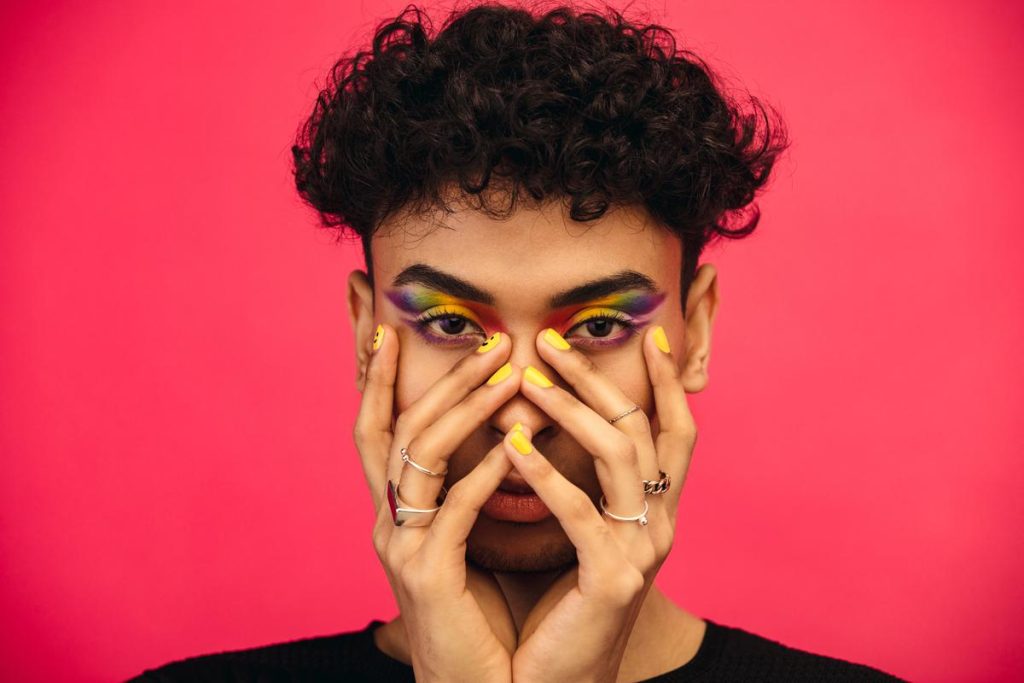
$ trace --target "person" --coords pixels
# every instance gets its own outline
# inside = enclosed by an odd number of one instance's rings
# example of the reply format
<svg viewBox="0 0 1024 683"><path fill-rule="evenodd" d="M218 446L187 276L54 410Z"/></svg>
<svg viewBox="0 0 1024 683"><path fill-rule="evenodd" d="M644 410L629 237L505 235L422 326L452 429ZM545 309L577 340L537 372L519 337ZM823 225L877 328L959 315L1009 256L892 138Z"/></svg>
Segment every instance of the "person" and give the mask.
<svg viewBox="0 0 1024 683"><path fill-rule="evenodd" d="M328 228L361 238L366 268L349 274L347 294L361 401L353 436L376 508L373 543L401 611L390 623L374 620L363 630L188 658L145 671L135 681L222 680L515 681L899 681L877 668L806 651L690 613L673 603L653 582L673 544L679 503L698 434L686 397L707 387L713 325L719 305L717 269L697 260L711 240L748 236L760 220L754 199L789 142L783 121L757 98L734 102L703 59L677 46L670 31L628 19L621 13L479 4L453 12L438 32L415 4L376 28L371 47L337 62L293 146L296 188Z"/></svg>

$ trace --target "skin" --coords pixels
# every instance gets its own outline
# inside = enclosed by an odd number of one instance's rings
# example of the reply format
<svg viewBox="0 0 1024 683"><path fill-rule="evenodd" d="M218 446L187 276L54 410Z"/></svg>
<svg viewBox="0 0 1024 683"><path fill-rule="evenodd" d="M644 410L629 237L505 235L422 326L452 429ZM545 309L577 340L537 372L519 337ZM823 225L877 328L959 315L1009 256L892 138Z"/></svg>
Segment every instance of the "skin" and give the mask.
<svg viewBox="0 0 1024 683"><path fill-rule="evenodd" d="M717 270L710 264L702 264L684 300L678 286L682 259L681 242L639 207L617 207L595 222L572 222L562 202L550 202L538 208L520 208L510 219L498 221L470 209L430 216L399 215L382 225L372 242L374 283L359 269L348 275L348 304L358 370L357 386L364 396L355 437L378 512L375 542L402 613L374 633L377 646L387 654L416 668L418 679L451 679L452 672L491 679L506 666L515 680L642 680L676 668L693 658L703 638L706 622L673 604L653 581L672 544L676 509L697 434L684 395L705 389L713 323L718 303ZM400 482L402 501L413 507L433 507L441 482L404 466L395 453L404 444L422 466L442 472L449 496L432 525L438 529L395 529L382 495L384 476ZM479 514L479 507L505 476L527 481L555 514L531 525L500 522ZM550 308L552 295L627 270L648 277L658 291L599 297L584 303ZM493 295L489 306L415 282L393 286L396 276L419 264L457 277ZM596 503L603 493L609 509L621 515L636 514L644 503L639 479L658 479L659 468L674 474L666 495L649 496L648 526L603 517ZM590 312L604 314L628 308L636 334L610 319L579 324ZM426 324L435 344L411 320L427 306L449 316ZM521 455L510 443L515 423L533 446L530 455ZM523 379L528 365L542 372L555 386L544 389ZM572 347L558 350L545 341L544 330L551 327ZM605 420L633 403L642 409L611 426ZM486 379L507 361L510 376L491 387ZM672 352L661 351L651 335L660 325ZM494 347L481 355L476 349L497 331L501 333ZM414 586L426 574L443 577L433 586ZM462 639L473 643L462 651L443 649ZM378 350L371 344L378 323L384 327ZM440 345L436 338L458 341Z"/></svg>

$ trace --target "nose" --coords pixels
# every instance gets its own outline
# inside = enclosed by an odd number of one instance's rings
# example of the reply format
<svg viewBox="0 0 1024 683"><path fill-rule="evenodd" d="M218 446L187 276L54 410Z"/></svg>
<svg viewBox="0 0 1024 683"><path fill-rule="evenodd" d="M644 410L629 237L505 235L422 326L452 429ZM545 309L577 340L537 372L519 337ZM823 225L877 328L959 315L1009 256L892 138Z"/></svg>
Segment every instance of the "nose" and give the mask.
<svg viewBox="0 0 1024 683"><path fill-rule="evenodd" d="M558 423L519 391L491 415L489 426L498 434L498 438L503 438L505 433L518 421L533 432L533 441L541 443L554 437L560 429ZM529 327L521 330L508 332L512 345L512 351L508 361L522 370L531 365L542 372L557 385L564 387L564 383L554 370L546 364L537 352L536 339L540 330Z"/></svg>

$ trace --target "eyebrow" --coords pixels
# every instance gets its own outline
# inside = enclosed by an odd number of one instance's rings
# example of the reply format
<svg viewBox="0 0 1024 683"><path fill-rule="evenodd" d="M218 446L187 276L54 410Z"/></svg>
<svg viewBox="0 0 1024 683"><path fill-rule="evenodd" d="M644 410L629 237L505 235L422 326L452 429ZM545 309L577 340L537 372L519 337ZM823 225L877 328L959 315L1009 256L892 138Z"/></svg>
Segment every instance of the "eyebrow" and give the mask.
<svg viewBox="0 0 1024 683"><path fill-rule="evenodd" d="M553 295L548 302L549 308L554 309L590 301L624 291L638 289L657 294L659 290L652 278L633 270L624 270L612 275L592 280ZM396 287L412 284L419 284L442 292L452 296L493 306L496 300L493 294L474 285L467 281L424 264L418 263L405 268L394 279L392 284Z"/></svg>

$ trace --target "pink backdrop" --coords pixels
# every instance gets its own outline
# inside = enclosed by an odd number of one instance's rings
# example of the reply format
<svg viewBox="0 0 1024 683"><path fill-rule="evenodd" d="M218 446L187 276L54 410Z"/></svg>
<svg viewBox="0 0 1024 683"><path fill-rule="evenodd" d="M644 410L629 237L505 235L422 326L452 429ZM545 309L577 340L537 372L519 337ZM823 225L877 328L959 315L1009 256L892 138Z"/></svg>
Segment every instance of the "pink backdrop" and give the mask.
<svg viewBox="0 0 1024 683"><path fill-rule="evenodd" d="M4 84L0 91L0 314L0 554L0 673L5 680L115 680L185 655L355 629L395 611L371 545L369 498L349 436L358 398L343 298L345 274L358 263L357 249L334 246L295 196L288 169L291 138L333 59L405 2L346 3L171 3L58 3L0 10ZM686 518L660 584L691 612L811 650L868 663L919 681L1003 681L1024 670L1021 506L1024 385L1024 233L1016 204L1022 185L1021 5L1009 2L800 2L649 3L653 16L733 79L779 107L795 143L763 203L764 220L755 237L708 253L720 269L722 296L708 390L691 401L702 432L680 513Z"/></svg>

